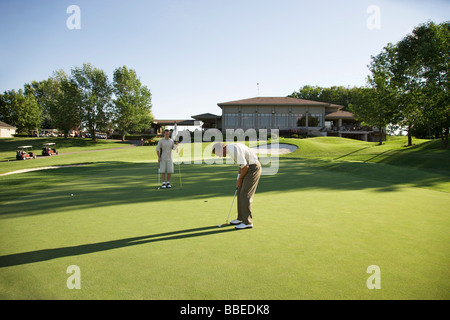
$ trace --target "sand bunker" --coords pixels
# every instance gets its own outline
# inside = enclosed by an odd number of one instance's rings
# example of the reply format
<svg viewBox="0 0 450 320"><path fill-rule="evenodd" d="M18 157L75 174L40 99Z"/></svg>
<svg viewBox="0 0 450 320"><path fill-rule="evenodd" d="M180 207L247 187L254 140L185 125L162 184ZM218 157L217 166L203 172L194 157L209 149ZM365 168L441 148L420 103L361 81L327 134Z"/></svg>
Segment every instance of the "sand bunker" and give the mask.
<svg viewBox="0 0 450 320"><path fill-rule="evenodd" d="M298 149L298 147L294 145L280 143L282 144L278 144L278 148L276 144L262 145L256 147L252 147L253 150L256 150L257 153L278 154L285 154L293 152Z"/></svg>

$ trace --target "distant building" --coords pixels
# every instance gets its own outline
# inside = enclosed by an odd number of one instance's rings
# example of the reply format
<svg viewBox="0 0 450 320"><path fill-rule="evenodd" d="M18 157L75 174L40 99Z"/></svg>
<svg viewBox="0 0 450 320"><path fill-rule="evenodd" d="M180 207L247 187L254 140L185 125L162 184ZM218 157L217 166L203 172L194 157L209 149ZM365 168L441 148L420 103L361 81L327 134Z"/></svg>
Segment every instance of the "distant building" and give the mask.
<svg viewBox="0 0 450 320"><path fill-rule="evenodd" d="M378 141L379 131L371 127L363 126L357 121L352 113L343 110L344 106L328 103L288 97L258 97L247 99L218 103L222 111L221 115L206 113L192 116L192 119L184 120L154 120L152 124L152 132L161 133L161 127L177 125L196 126L194 121L200 121L202 129L216 128L224 132L228 129L241 129L246 130L251 128L256 130L263 129L278 129L280 133L285 132L296 133L300 135L325 136L333 136L351 138L366 141Z"/></svg>
<svg viewBox="0 0 450 320"><path fill-rule="evenodd" d="M158 120L156 119L152 121L152 122L150 130L150 133L155 134L161 134L163 133L163 129L167 127L173 127L176 123L178 127L182 127L178 130L182 130L183 127L194 127L196 122L192 119L188 119L180 120L181 119L173 120L167 120L169 119L162 120Z"/></svg>
<svg viewBox="0 0 450 320"><path fill-rule="evenodd" d="M8 138L13 137L13 136L16 132L17 127L12 126L1 121L0 122L0 137L5 138L5 137Z"/></svg>
<svg viewBox="0 0 450 320"><path fill-rule="evenodd" d="M246 99L219 103L217 104L222 110L222 115L220 122L222 130L242 128L244 130L251 128L257 129L268 129L291 130L301 134L305 133L309 135L326 136L335 136L353 138L366 141L373 140L374 131L368 127L362 127L355 119L352 113L342 110L344 106L327 103L288 97L258 97Z"/></svg>
<svg viewBox="0 0 450 320"><path fill-rule="evenodd" d="M204 113L206 114L195 115L191 117L197 121L201 121L203 129L207 129L214 128L220 129L222 126L221 119L223 118L220 116L209 113Z"/></svg>

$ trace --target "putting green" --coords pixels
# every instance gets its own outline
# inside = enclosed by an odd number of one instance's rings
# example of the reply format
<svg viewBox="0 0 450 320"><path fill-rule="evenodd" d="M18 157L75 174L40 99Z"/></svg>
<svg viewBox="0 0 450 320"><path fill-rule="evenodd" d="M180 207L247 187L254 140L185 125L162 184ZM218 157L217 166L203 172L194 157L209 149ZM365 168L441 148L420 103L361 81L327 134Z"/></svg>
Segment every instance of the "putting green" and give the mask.
<svg viewBox="0 0 450 320"><path fill-rule="evenodd" d="M218 229L218 224L224 223L233 197L236 168L226 165L182 165L183 189L179 186L177 174L172 177L172 190L157 190L156 163L106 162L77 167L59 169L50 186L7 201L1 205L0 224L1 239L0 258L0 298L6 299L450 299L448 242L450 195L442 185L448 183L448 178L437 179L433 173L416 174L414 169L402 168L397 177L394 170L385 182L384 175L389 165L355 162L323 161L293 157L281 157L278 175L262 177L254 201L254 229L237 231L228 226ZM372 264L380 267L381 289L369 290L366 283L370 275L366 271ZM67 268L72 265L79 266L81 288L69 290ZM45 181L48 172L38 171L23 174L22 179Z"/></svg>

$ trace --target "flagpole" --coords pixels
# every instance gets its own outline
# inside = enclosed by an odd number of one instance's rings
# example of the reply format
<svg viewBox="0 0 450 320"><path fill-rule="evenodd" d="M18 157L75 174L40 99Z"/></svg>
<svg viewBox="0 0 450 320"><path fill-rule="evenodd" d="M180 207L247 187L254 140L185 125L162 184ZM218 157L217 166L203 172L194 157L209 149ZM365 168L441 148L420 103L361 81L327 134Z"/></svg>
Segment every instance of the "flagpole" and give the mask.
<svg viewBox="0 0 450 320"><path fill-rule="evenodd" d="M180 188L182 189L182 185L181 170L181 162L179 154L178 148L177 146L177 151L176 149L178 159L179 171ZM174 125L174 129L172 133L172 138L176 138L174 140L178 143L179 140L178 135L177 124L175 121Z"/></svg>

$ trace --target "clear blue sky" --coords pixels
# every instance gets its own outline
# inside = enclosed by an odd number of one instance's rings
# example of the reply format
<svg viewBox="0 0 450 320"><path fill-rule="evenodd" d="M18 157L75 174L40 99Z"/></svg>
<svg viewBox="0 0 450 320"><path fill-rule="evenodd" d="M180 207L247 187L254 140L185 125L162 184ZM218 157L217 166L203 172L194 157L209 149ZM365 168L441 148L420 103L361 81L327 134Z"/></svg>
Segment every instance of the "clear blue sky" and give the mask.
<svg viewBox="0 0 450 320"><path fill-rule="evenodd" d="M157 1L141 0L0 0L0 91L22 88L25 83L47 79L55 70L62 69L69 73L71 68L89 62L105 71L111 80L114 69L123 65L135 69L142 82L152 91L153 113L158 119L188 119L192 115L209 112L219 114L217 103L258 96L257 85L261 96L285 96L305 85L317 85L327 87L335 85L352 86L364 86L368 71L367 67L371 55L377 55L388 42L397 42L416 26L429 20L439 23L450 19L450 1L376 0L305 1L301 0L161 0ZM70 30L66 27L67 9L72 4L80 6L81 30ZM380 8L380 29L369 30L366 24L371 15L366 11L371 4Z"/></svg>

